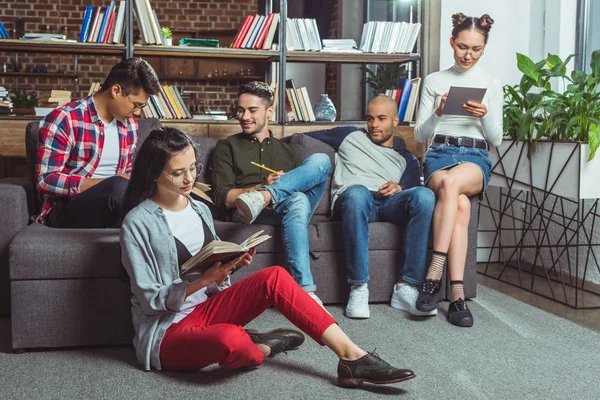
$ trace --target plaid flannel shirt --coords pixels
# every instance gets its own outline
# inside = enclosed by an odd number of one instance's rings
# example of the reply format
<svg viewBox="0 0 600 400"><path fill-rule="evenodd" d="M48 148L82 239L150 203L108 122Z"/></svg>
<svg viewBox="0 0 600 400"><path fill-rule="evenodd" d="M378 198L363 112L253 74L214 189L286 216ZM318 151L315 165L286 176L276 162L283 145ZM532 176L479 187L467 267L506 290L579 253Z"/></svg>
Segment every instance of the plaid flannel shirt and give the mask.
<svg viewBox="0 0 600 400"><path fill-rule="evenodd" d="M58 197L74 197L78 195L83 182L87 178L92 177L99 163L104 143L104 124L98 115L93 97L89 96L79 100L60 107L51 112L40 124L35 175L36 186L41 200L41 211L33 220L42 224L53 208ZM137 142L138 130L138 123L133 117L117 123L119 135L120 154L116 173L130 173L132 166L132 156Z"/></svg>

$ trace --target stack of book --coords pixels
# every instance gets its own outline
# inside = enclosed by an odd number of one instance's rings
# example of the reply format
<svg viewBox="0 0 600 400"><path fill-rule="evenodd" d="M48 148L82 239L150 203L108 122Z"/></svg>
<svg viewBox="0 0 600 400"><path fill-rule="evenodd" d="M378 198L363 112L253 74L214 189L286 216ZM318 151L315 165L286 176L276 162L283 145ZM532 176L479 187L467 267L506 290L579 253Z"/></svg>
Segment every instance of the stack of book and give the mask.
<svg viewBox="0 0 600 400"><path fill-rule="evenodd" d="M396 102L398 106L398 117L401 122L410 122L414 120L415 111L418 98L421 79L420 77L412 79L408 79L404 78L399 84L397 89L391 89L384 92L385 95L393 98Z"/></svg>
<svg viewBox="0 0 600 400"><path fill-rule="evenodd" d="M322 51L321 41L317 25L315 19L295 18L288 18L287 21L286 44L287 50L291 51L295 50L306 51Z"/></svg>
<svg viewBox="0 0 600 400"><path fill-rule="evenodd" d="M123 43L123 38L125 30L125 24L126 4L125 0L121 0L117 8L115 0L111 0L110 5L104 9L100 6L87 5L84 14L81 32L79 38L79 42L110 43Z"/></svg>
<svg viewBox="0 0 600 400"><path fill-rule="evenodd" d="M271 49L275 35L279 22L279 13L270 13L266 15L247 16L241 28L238 32L230 48L261 49Z"/></svg>
<svg viewBox="0 0 600 400"><path fill-rule="evenodd" d="M0 39L11 39L11 38L3 23L0 20Z"/></svg>
<svg viewBox="0 0 600 400"><path fill-rule="evenodd" d="M165 85L161 87L161 92L157 95L151 95L146 106L142 110L142 116L146 118L171 119L191 119L192 117L182 98L178 88L174 86Z"/></svg>
<svg viewBox="0 0 600 400"><path fill-rule="evenodd" d="M49 91L44 91L40 93L38 100L38 106L43 107L56 107L61 106L70 102L71 100L71 92L64 90L53 90Z"/></svg>
<svg viewBox="0 0 600 400"><path fill-rule="evenodd" d="M5 87L1 86L0 87L0 115L4 115L11 114L12 112L13 104Z"/></svg>
<svg viewBox="0 0 600 400"><path fill-rule="evenodd" d="M292 113L288 113L288 120L293 120L301 122L312 122L316 121L314 112L306 87L297 88L293 79L288 79L286 82L286 92L287 96L286 109L288 108L288 103Z"/></svg>
<svg viewBox="0 0 600 400"><path fill-rule="evenodd" d="M322 39L323 47L323 51L330 51L351 52L357 52L358 50L356 42L354 39Z"/></svg>
<svg viewBox="0 0 600 400"><path fill-rule="evenodd" d="M401 53L405 54L412 53L421 29L421 23L393 22L370 21L364 25L361 41L360 50L369 53Z"/></svg>
<svg viewBox="0 0 600 400"><path fill-rule="evenodd" d="M142 41L147 44L156 44L160 45L164 44L159 21L155 10L151 7L150 0L135 0L135 4L133 9L135 18L137 20L139 29L142 37Z"/></svg>

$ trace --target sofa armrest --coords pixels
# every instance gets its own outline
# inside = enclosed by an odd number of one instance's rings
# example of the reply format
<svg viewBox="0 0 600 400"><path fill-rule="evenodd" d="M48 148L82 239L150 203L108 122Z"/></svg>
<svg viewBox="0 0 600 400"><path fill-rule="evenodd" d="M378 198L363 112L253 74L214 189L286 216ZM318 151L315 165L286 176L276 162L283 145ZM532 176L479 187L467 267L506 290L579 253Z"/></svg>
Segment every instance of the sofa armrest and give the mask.
<svg viewBox="0 0 600 400"><path fill-rule="evenodd" d="M33 213L35 208L34 189L33 185L28 178L8 178L0 180L0 202L3 210L0 214L0 251L0 315L4 315L8 314L10 307L9 280L9 246L14 237L24 228L29 224L29 216Z"/></svg>

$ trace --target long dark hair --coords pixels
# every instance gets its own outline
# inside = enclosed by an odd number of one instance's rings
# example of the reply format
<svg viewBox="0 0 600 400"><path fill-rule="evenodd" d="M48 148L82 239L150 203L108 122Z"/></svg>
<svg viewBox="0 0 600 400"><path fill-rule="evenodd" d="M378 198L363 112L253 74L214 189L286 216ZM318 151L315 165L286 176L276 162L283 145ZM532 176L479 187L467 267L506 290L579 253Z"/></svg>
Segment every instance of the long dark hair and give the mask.
<svg viewBox="0 0 600 400"><path fill-rule="evenodd" d="M194 150L196 160L199 160L199 153L189 136L180 130L173 128L162 128L151 131L136 153L133 168L128 187L123 199L122 206L123 217L133 208L156 193L157 181L171 157L185 150L191 145Z"/></svg>
<svg viewBox="0 0 600 400"><path fill-rule="evenodd" d="M489 31L494 23L494 21L487 13L478 18L476 17L469 17L462 13L457 13L452 15L452 23L453 25L452 36L455 40L463 30L469 30L474 29L480 32L484 37L484 43L487 43L489 35Z"/></svg>

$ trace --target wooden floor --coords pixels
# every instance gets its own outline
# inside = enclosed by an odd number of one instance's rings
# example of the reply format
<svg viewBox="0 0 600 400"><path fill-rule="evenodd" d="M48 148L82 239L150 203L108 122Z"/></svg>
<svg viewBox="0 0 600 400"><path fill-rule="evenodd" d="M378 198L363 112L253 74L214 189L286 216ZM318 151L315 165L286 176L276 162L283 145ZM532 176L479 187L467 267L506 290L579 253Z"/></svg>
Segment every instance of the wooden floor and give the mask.
<svg viewBox="0 0 600 400"><path fill-rule="evenodd" d="M557 316L571 321L585 327L600 331L600 309L588 309L586 310L576 309L544 297L527 291L515 286L478 273L478 285L484 285L521 301L535 307L551 313Z"/></svg>

